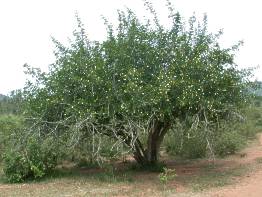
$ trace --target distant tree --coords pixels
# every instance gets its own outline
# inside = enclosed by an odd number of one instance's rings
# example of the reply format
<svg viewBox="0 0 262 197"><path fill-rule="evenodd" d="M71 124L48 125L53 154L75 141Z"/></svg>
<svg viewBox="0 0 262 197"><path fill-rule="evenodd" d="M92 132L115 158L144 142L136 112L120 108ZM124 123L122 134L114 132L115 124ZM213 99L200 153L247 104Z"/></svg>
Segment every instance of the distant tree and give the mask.
<svg viewBox="0 0 262 197"><path fill-rule="evenodd" d="M247 88L249 72L245 70L239 70L234 62L234 53L241 43L228 48L222 48L218 41L222 33L212 34L207 31L207 17L204 16L203 22L199 23L194 15L186 25L179 13L175 12L170 2L168 1L169 16L171 20L171 28L166 28L160 24L157 15L150 2L145 1L146 8L152 13L153 19L144 23L130 10L118 12L118 25L116 29L106 20L107 34L107 39L102 42L92 41L87 38L84 28L79 18L77 17L79 28L74 34L74 39L68 47L54 39L56 61L51 65L48 73L43 73L39 70L28 67L28 73L35 77L37 83L28 83L25 94L28 105L27 115L42 120L44 127L44 132L55 132L60 133L68 131L73 132L77 130L88 134L82 136L105 135L125 145L131 150L137 162L142 165L153 164L157 163L160 146L166 134L177 120L183 120L188 116L197 115L200 121L213 122L229 118L226 114L230 111L236 111L248 102L248 93Z"/></svg>
<svg viewBox="0 0 262 197"><path fill-rule="evenodd" d="M23 101L22 96L22 91L20 90L15 90L14 92L13 90L9 96L1 95L0 96L0 114L17 114L22 113L22 105Z"/></svg>

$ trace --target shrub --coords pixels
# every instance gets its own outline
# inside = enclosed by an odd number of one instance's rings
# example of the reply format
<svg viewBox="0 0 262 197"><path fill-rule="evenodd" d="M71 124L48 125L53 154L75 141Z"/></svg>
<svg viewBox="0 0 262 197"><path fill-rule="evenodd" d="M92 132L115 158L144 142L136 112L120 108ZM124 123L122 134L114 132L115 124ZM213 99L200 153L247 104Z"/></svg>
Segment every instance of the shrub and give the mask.
<svg viewBox="0 0 262 197"><path fill-rule="evenodd" d="M173 133L169 134L165 141L166 149L169 154L183 157L184 158L192 159L197 158L201 158L206 156L206 149L207 145L206 138L207 133L203 127L202 125L197 125L199 126L195 128L191 128L192 122L192 117L190 121L185 121L181 122L177 121L176 126L172 129Z"/></svg>
<svg viewBox="0 0 262 197"><path fill-rule="evenodd" d="M215 121L210 123L209 128L210 129L208 133L206 131L203 124L200 121L195 128L194 123L195 122L189 121L176 122L176 127L172 128L173 132L169 134L165 140L165 146L168 153L172 155L179 156L190 159L199 158L207 156L207 151L210 151L206 141L207 137L208 137L212 150L214 154L219 156L223 156L234 153L245 146L247 142L247 139L254 138L257 133L261 131L262 121L262 108L257 107L253 105L250 105L241 110L241 114L233 113L232 115L228 115L228 120L222 120L218 122ZM228 124L228 121L230 121L231 124Z"/></svg>
<svg viewBox="0 0 262 197"><path fill-rule="evenodd" d="M239 124L237 129L239 133L247 138L254 138L257 133L261 131L262 112L262 108L260 107L256 107L255 105L251 105L251 106L246 107L244 111L243 110L243 114L245 114L245 120L240 126Z"/></svg>
<svg viewBox="0 0 262 197"><path fill-rule="evenodd" d="M159 177L159 181L164 184L165 184L169 181L170 181L174 180L176 176L177 176L176 171L175 169L171 169L165 168L164 167L163 172L160 173L158 177Z"/></svg>
<svg viewBox="0 0 262 197"><path fill-rule="evenodd" d="M4 167L3 165L3 170L9 182L19 182L23 180L29 173L29 168L30 168L27 161L22 155L17 152L13 150L9 150L11 151L6 152L3 157L4 163L3 161Z"/></svg>
<svg viewBox="0 0 262 197"><path fill-rule="evenodd" d="M217 136L215 141L214 148L216 155L223 156L234 153L241 148L246 144L246 138L238 133L239 132L233 131L229 132L224 132L219 136Z"/></svg>
<svg viewBox="0 0 262 197"><path fill-rule="evenodd" d="M180 156L184 158L192 159L205 157L206 153L206 146L207 146L205 138L203 137L204 133L200 129L197 135L192 136L188 135L178 135L177 133L167 136L168 140L166 142L166 149L169 154L174 155Z"/></svg>
<svg viewBox="0 0 262 197"><path fill-rule="evenodd" d="M207 143L207 139L209 140L210 144L213 154L220 156L223 156L234 153L241 148L246 144L246 137L247 133L241 133L240 125L248 130L245 132L250 132L248 135L251 135L251 128L248 128L248 124L247 126L245 122L241 124L233 123L232 122L233 126L224 125L224 126L212 132L212 135L207 136L207 132L201 127L194 131L194 134L193 134L186 130L184 130L185 135L179 135L175 133L169 136L165 142L167 152L172 155L179 156L183 158L193 159L206 157L208 152L210 148ZM252 135L254 135L253 131Z"/></svg>
<svg viewBox="0 0 262 197"><path fill-rule="evenodd" d="M5 146L7 146L7 144L11 139L12 138L20 138L21 131L23 127L24 123L23 117L14 115L1 115L0 118L0 160L1 162L1 157L3 153Z"/></svg>
<svg viewBox="0 0 262 197"><path fill-rule="evenodd" d="M13 144L6 148L3 157L3 170L9 182L22 182L27 179L34 178L41 178L56 167L58 159L61 154L58 145L55 141L53 137L48 137L44 139L40 139L38 136L32 135L26 140L24 144L15 140L16 145Z"/></svg>
<svg viewBox="0 0 262 197"><path fill-rule="evenodd" d="M19 116L13 115L0 115L0 140L1 144L3 144L7 137L11 135L13 131L18 129L22 128L23 124L23 118Z"/></svg>

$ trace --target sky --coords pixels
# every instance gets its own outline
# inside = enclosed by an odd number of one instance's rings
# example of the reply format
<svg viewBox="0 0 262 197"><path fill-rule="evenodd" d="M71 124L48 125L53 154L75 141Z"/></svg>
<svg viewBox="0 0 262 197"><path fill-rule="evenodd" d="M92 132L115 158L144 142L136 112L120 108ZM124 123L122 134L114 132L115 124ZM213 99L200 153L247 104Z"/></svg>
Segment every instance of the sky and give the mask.
<svg viewBox="0 0 262 197"><path fill-rule="evenodd" d="M76 26L75 12L77 12L85 26L88 36L92 40L102 40L105 35L105 29L101 15L104 16L115 25L117 20L117 9L123 10L127 7L135 11L137 15L141 18L147 14L142 0L40 0L0 0L0 93L7 94L12 90L22 88L28 76L24 74L23 64L27 63L31 66L40 68L44 71L48 71L48 65L55 61L53 53L54 46L51 40L51 35L63 43L67 44L70 37L72 38L72 33ZM170 0L186 21L193 13L201 20L205 12L208 17L208 28L210 32L216 32L220 29L224 29L224 34L220 41L223 46L227 47L236 43L240 40L244 40L244 46L241 47L236 57L236 63L242 68L262 66L262 28L261 24L262 14L261 10L262 4L259 0ZM166 0L151 0L163 24L168 24ZM262 67L256 69L254 79L262 80Z"/></svg>

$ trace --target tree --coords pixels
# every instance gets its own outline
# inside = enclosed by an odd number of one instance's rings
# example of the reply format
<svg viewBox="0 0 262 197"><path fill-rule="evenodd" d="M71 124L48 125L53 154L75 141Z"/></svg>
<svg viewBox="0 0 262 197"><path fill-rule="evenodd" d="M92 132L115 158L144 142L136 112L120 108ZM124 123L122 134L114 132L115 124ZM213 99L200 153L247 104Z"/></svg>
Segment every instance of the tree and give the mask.
<svg viewBox="0 0 262 197"><path fill-rule="evenodd" d="M0 114L12 114L16 115L21 114L22 110L22 106L23 100L21 90L15 90L11 92L9 96L1 95L0 93Z"/></svg>
<svg viewBox="0 0 262 197"><path fill-rule="evenodd" d="M137 162L142 165L155 164L158 160L159 149L166 133L170 130L177 120L183 120L188 116L196 116L201 120L208 122L215 122L220 119L228 119L227 113L238 109L246 103L248 98L247 84L249 72L243 70L239 70L234 62L234 53L242 43L239 43L230 48L222 48L218 41L223 32L212 34L207 31L207 19L205 15L202 23L198 22L195 16L191 16L187 26L179 13L175 12L170 2L168 1L169 16L171 20L171 27L166 28L161 25L151 4L145 1L146 8L152 13L153 19L142 23L131 10L118 12L118 25L116 29L106 20L107 34L107 39L101 42L88 40L85 30L79 18L77 17L79 28L74 34L74 39L68 47L53 39L56 46L56 62L52 64L48 73L42 73L38 70L28 68L28 73L36 77L36 83L29 83L25 91L25 96L29 106L27 114L34 117L39 117L44 126L43 132L51 132L62 133L66 131L74 132L76 130L86 134L81 136L89 137L93 135L104 135L126 145L132 152Z"/></svg>

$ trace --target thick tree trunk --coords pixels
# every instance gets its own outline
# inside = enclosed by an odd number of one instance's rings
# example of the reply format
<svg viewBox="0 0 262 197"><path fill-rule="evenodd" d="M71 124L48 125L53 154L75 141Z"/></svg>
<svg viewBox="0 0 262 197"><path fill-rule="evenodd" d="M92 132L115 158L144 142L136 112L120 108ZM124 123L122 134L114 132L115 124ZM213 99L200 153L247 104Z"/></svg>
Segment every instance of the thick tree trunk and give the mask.
<svg viewBox="0 0 262 197"><path fill-rule="evenodd" d="M171 123L167 122L154 121L152 126L149 132L147 144L147 148L146 152L147 160L149 164L155 164L158 162L159 150L165 135L167 132L170 126L170 124Z"/></svg>
<svg viewBox="0 0 262 197"><path fill-rule="evenodd" d="M153 120L151 127L149 131L147 142L147 148L145 151L142 146L142 145L138 139L138 142L134 153L134 157L139 164L144 165L155 165L158 161L159 152L160 146L163 140L165 135L170 127L170 123L169 121L163 122L156 120L154 122Z"/></svg>

